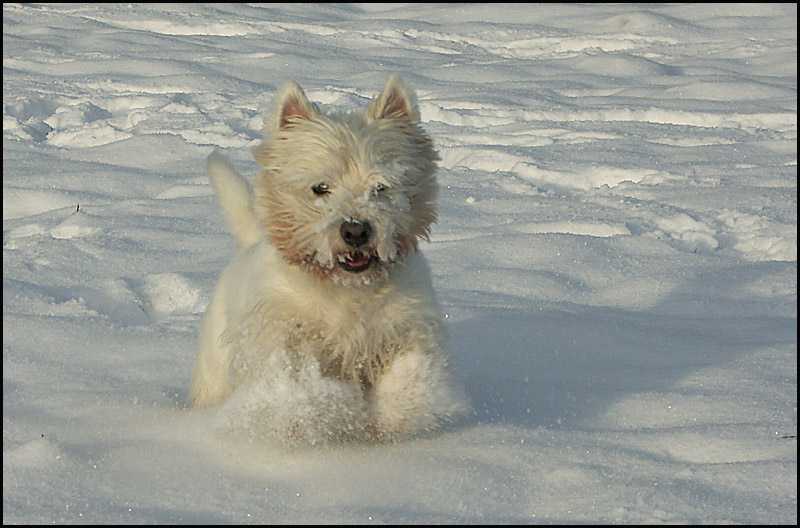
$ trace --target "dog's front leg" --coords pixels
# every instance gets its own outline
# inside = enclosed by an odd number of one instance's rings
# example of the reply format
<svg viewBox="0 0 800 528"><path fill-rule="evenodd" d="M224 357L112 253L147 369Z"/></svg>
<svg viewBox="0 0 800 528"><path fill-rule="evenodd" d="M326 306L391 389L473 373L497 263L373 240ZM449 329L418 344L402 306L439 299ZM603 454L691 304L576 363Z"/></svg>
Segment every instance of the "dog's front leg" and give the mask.
<svg viewBox="0 0 800 528"><path fill-rule="evenodd" d="M469 408L461 391L454 384L447 368L445 357L439 350L427 350L417 348L398 355L376 382L368 397L371 422L367 429L373 438L383 440L401 438L422 431L431 430L465 412Z"/></svg>

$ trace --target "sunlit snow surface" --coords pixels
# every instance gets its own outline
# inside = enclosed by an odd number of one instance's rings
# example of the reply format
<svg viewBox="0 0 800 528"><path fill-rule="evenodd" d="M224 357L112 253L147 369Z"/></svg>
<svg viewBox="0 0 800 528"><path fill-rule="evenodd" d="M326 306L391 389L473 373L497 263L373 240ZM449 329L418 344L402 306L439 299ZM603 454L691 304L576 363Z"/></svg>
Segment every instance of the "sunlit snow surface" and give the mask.
<svg viewBox="0 0 800 528"><path fill-rule="evenodd" d="M3 523L796 523L797 63L797 4L719 5L301 5L3 5ZM290 449L219 434L217 415L189 410L186 395L198 324L218 274L233 254L233 242L219 218L203 170L205 155L220 146L248 176L257 169L248 151L260 140L261 114L282 80L295 79L317 103L347 107L366 104L393 71L417 89L423 121L441 151L439 218L430 244L424 244L451 340L452 357L470 396L474 414L442 432L396 444Z"/></svg>

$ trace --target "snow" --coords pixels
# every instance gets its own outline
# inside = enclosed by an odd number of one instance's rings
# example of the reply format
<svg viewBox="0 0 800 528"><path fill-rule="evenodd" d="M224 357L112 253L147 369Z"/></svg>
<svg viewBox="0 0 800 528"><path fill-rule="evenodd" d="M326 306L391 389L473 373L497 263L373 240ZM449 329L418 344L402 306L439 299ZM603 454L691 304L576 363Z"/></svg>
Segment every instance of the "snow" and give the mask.
<svg viewBox="0 0 800 528"><path fill-rule="evenodd" d="M578 5L424 4L332 5L3 4L3 523L797 523L797 54L797 4ZM441 150L439 222L424 247L451 338L452 360L466 386L474 411L466 420L438 433L390 445L348 445L291 449L218 433L212 413L189 410L186 396L198 324L217 276L233 254L233 241L218 216L203 169L206 156L218 146L248 175L257 170L248 150L260 140L261 114L282 80L294 79L319 103L352 108L375 96L391 72L398 72L417 90L423 122Z"/></svg>

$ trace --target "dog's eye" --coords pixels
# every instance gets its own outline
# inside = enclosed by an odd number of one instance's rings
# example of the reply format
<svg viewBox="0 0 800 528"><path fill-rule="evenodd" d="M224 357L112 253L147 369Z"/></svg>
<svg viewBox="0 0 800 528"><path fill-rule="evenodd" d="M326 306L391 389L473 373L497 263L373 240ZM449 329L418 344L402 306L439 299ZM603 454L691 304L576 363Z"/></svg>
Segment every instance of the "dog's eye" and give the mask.
<svg viewBox="0 0 800 528"><path fill-rule="evenodd" d="M325 183L319 183L311 187L311 188L315 195L320 196L326 195L330 193L329 185Z"/></svg>
<svg viewBox="0 0 800 528"><path fill-rule="evenodd" d="M374 195L378 195L386 191L388 188L387 186L381 183L379 183L374 187L373 192Z"/></svg>

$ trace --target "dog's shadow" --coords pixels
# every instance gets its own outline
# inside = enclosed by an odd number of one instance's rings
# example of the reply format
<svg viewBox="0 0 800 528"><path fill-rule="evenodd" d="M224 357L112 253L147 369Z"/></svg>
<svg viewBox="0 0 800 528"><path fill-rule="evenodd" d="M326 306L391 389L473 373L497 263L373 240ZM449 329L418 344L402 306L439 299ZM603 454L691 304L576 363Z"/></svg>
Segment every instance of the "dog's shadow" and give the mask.
<svg viewBox="0 0 800 528"><path fill-rule="evenodd" d="M481 309L473 319L448 324L451 363L464 381L474 411L473 420L479 423L501 423L529 427L590 427L619 400L634 395L672 392L680 381L701 368L725 364L754 349L752 335L769 335L776 341L796 339L794 325L779 317L748 317L745 304L728 303L709 316L694 316L686 311L686 301L714 279L702 276L687 281L665 297L654 307L644 310L603 307L571 306L564 308L517 310Z"/></svg>
<svg viewBox="0 0 800 528"><path fill-rule="evenodd" d="M510 424L527 427L545 426L556 427L575 422L598 407L598 386L609 373L598 372L591 360L594 351L609 346L595 336L589 336L583 327L587 319L573 314L530 314L515 312L491 312L470 320L450 325L450 361L463 381L473 410L472 422Z"/></svg>
<svg viewBox="0 0 800 528"><path fill-rule="evenodd" d="M680 369L660 369L654 374L658 361L653 359L656 348L664 350L656 331L646 324L647 317L607 309L599 310L588 309L574 312L493 312L476 319L452 325L450 329L451 361L464 381L474 413L474 420L480 423L500 423L528 427L564 427L577 426L607 409L616 399L633 392L666 388L685 372Z"/></svg>

